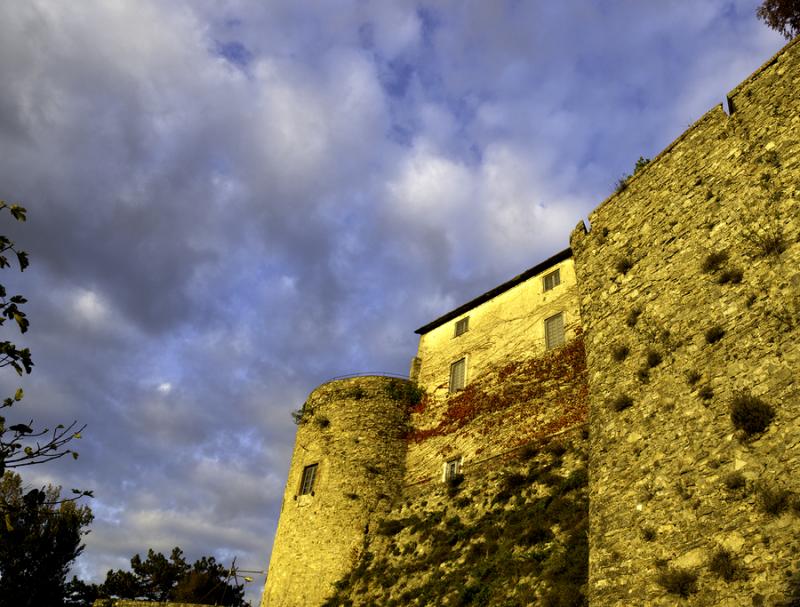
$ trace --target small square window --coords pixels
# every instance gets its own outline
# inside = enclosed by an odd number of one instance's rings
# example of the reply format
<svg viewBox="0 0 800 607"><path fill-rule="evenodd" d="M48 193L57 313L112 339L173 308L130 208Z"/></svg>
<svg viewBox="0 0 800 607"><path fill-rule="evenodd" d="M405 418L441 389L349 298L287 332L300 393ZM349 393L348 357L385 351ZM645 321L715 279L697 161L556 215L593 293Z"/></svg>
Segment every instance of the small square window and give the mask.
<svg viewBox="0 0 800 607"><path fill-rule="evenodd" d="M546 291L551 290L560 284L560 270L556 268L556 270L547 274L543 278L544 287L543 290Z"/></svg>
<svg viewBox="0 0 800 607"><path fill-rule="evenodd" d="M457 337L468 331L469 327L469 317L464 317L456 322L455 326L455 330L454 337Z"/></svg>
<svg viewBox="0 0 800 607"><path fill-rule="evenodd" d="M464 389L466 377L466 358L462 358L451 364L450 371L449 392L453 393Z"/></svg>
<svg viewBox="0 0 800 607"><path fill-rule="evenodd" d="M447 482L458 477L461 473L462 458L459 455L459 457L449 460L445 463L444 472L444 482Z"/></svg>
<svg viewBox="0 0 800 607"><path fill-rule="evenodd" d="M304 468L301 481L301 485L299 494L301 495L312 494L313 492L316 476L318 464L312 464Z"/></svg>
<svg viewBox="0 0 800 607"><path fill-rule="evenodd" d="M560 313L546 319L545 320L545 333L546 349L548 350L556 348L564 344L565 342L564 326L563 313Z"/></svg>

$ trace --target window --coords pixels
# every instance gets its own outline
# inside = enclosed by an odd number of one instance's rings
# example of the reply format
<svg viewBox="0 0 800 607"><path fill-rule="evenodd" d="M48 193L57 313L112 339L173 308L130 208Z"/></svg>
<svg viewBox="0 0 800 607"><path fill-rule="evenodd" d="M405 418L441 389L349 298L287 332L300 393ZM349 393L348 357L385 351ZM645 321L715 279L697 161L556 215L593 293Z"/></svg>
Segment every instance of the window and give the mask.
<svg viewBox="0 0 800 607"><path fill-rule="evenodd" d="M556 268L556 270L545 275L543 278L544 287L543 290L547 291L552 289L560 284L560 270Z"/></svg>
<svg viewBox="0 0 800 607"><path fill-rule="evenodd" d="M451 364L450 371L449 392L453 393L464 389L466 377L466 358L462 358Z"/></svg>
<svg viewBox="0 0 800 607"><path fill-rule="evenodd" d="M445 463L444 470L444 476L443 480L447 482L454 479L460 475L461 471L462 458L459 455L459 457L449 460Z"/></svg>
<svg viewBox="0 0 800 607"><path fill-rule="evenodd" d="M469 317L464 317L456 322L455 326L455 330L454 337L457 337L468 331L469 327Z"/></svg>
<svg viewBox="0 0 800 607"><path fill-rule="evenodd" d="M303 471L300 490L300 495L312 494L314 486L318 464L311 464L313 465L306 466Z"/></svg>
<svg viewBox="0 0 800 607"><path fill-rule="evenodd" d="M563 313L560 313L546 319L545 320L545 333L546 349L548 350L559 347L565 343L564 328Z"/></svg>

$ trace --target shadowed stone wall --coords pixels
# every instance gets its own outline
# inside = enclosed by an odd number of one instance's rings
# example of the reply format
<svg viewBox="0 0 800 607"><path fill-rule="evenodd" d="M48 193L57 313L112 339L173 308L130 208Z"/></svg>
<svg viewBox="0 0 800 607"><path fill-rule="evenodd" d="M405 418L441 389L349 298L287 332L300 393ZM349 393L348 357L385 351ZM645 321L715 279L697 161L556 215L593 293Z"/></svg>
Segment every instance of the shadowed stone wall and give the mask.
<svg viewBox="0 0 800 607"><path fill-rule="evenodd" d="M590 483L590 605L599 607L609 605L675 605L678 600L664 585L677 570L698 578L689 587L688 605L777 605L785 598L787 576L800 553L800 519L797 500L800 482L800 157L800 45L795 41L730 94L732 114L715 107L590 215L591 232L579 226L572 235L589 369L591 448ZM751 403L740 418L755 420L755 396L775 411L764 432L746 432L733 425L732 406ZM721 579L708 565L721 547L728 550L738 570L732 581Z"/></svg>

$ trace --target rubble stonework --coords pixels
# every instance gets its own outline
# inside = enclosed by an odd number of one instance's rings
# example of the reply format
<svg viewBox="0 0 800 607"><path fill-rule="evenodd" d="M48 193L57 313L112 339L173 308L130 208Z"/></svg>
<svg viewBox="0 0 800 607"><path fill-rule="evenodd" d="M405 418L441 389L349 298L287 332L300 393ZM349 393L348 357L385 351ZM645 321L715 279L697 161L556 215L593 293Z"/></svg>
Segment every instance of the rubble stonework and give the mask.
<svg viewBox="0 0 800 607"><path fill-rule="evenodd" d="M628 180L590 215L591 231L580 223L571 236L571 253L534 269L423 328L411 376L426 393L421 399L412 382L387 378L357 378L323 385L311 394L299 428L262 606L319 605L333 593L336 580L354 579L347 571L364 571L372 558L396 569L403 558L398 543L374 536L382 521L421 518L434 506L446 509L442 480L447 459L460 456L466 483L473 483L464 520L484 520L501 506L478 494L511 474L508 462L527 444L542 445L555 436L582 428L589 441L589 537L588 578L583 589L590 605L702 605L778 607L786 602L800 547L800 182L800 40L795 40L729 94L729 113L715 106L658 156ZM565 345L548 351L543 341L543 320L562 310L565 314ZM320 462L316 495L297 495L305 465ZM466 388L450 394L450 366L466 355ZM368 588L373 604L395 604L389 581ZM563 268L558 291L544 292L543 277L555 267ZM531 506L542 497L541 488L521 493L516 506ZM411 555L425 554L410 531L399 535ZM469 332L456 336L455 323L469 315ZM452 545L467 552L477 539L461 539ZM539 598L553 589L526 581ZM432 569L420 577L421 588L438 574ZM525 604L525 597L510 592L508 604ZM389 553L364 554L368 545Z"/></svg>
<svg viewBox="0 0 800 607"><path fill-rule="evenodd" d="M589 596L591 606L632 604L675 605L675 600L658 581L664 572L678 568L697 575L696 590L685 603L695 605L776 605L783 599L787 577L800 552L800 518L788 495L783 512L764 512L764 496L776 491L800 492L800 141L800 48L796 40L730 94L731 116L716 106L589 216L591 232L580 225L571 236L577 271L590 380L590 493L591 515ZM747 437L732 424L731 407L743 394L759 398L774 409L774 419L764 432ZM708 567L719 548L728 549L743 573L732 581L721 580ZM622 347L630 351L624 360L614 356Z"/></svg>

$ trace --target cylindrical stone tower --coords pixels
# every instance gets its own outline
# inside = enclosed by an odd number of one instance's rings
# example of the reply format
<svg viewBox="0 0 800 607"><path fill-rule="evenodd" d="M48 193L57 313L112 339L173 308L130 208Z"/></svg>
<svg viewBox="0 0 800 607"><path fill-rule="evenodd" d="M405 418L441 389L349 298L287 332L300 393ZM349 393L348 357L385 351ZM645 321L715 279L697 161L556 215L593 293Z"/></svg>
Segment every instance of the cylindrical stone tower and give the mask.
<svg viewBox="0 0 800 607"><path fill-rule="evenodd" d="M410 396L414 394L414 385L407 380L378 376L368 376L331 381L315 389L303 406L262 601L262 607L312 607L320 605L331 592L333 583L350 568L360 549L372 513L385 507L401 493L406 449L405 436Z"/></svg>

